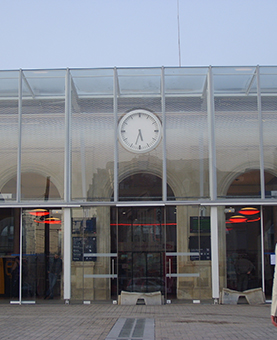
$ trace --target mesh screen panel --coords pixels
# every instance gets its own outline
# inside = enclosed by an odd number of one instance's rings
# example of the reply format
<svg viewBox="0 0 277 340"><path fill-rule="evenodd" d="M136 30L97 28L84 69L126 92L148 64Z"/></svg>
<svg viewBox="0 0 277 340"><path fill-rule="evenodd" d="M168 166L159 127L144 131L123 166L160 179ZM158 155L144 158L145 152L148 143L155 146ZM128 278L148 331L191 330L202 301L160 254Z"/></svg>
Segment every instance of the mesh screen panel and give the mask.
<svg viewBox="0 0 277 340"><path fill-rule="evenodd" d="M21 167L24 174L29 173L31 178L32 173L40 174L43 177L39 179L34 183L30 182L26 176L22 176L22 193L24 193L22 199L46 199L44 194L46 191L46 177L50 178L51 183L55 186L58 191L50 189L49 195L48 199L62 199L64 190L64 152L65 130L65 119L64 110L65 104L64 99L50 99L46 100L40 99L23 99L22 110L22 162Z"/></svg>
<svg viewBox="0 0 277 340"><path fill-rule="evenodd" d="M263 134L263 148L264 164L265 172L271 172L271 177L269 174L265 176L265 183L266 197L272 197L272 192L277 190L276 172L277 164L277 153L276 140L277 118L277 87L275 93L268 95L268 83L270 80L270 84L277 84L277 79L276 68L275 70L275 74L264 74L262 69L260 78L261 82L261 92L262 96L261 100L262 104L262 112Z"/></svg>
<svg viewBox="0 0 277 340"><path fill-rule="evenodd" d="M114 129L113 106L113 99L110 95L110 86L113 82L113 78L105 77L105 81L110 85L106 88L106 92L102 92L101 95L94 95L100 89L95 87L97 83L93 76L82 83L82 90L79 97L77 93L73 93L72 98L72 121L71 125L72 145L72 200L95 200L97 201L110 200L113 190L114 180L113 176L114 170ZM84 92L94 93L92 95L83 96Z"/></svg>
<svg viewBox="0 0 277 340"><path fill-rule="evenodd" d="M0 189L1 193L5 196L5 200L10 199L16 199L16 176L17 172L18 130L18 100L16 99L6 98L6 95L11 96L18 96L18 72L17 74L17 78L12 79L0 78L1 100L0 101L0 131L1 159L0 170L1 174ZM12 84L11 88L8 87Z"/></svg>
<svg viewBox="0 0 277 340"><path fill-rule="evenodd" d="M126 150L119 142L119 161L118 166L119 182L131 175L139 173L144 173L153 174L161 178L162 178L162 142L161 140L157 147L151 151L139 154ZM162 123L161 106L161 97L145 97L136 97L118 98L118 116L119 120L122 119L127 112L137 109L143 109L154 113L160 120ZM119 187L119 199L124 200L133 199L135 198L139 200L148 197L149 200L149 193L136 190L130 191L130 197L120 197L120 185ZM162 196L152 197L152 199L161 200ZM138 190L140 183L137 183Z"/></svg>
<svg viewBox="0 0 277 340"><path fill-rule="evenodd" d="M241 173L247 172L250 169L259 169L260 165L259 156L259 130L257 104L257 96L253 94L250 95L246 93L244 95L226 96L215 95L215 132L217 172L218 194L219 197L225 196L227 188L223 188L222 181L226 181L226 176L228 176L230 183ZM237 88L245 88L245 76L241 76L241 85L239 82L239 76L236 76L236 84ZM224 80L228 83L228 77ZM214 75L215 79L217 79L217 75Z"/></svg>
<svg viewBox="0 0 277 340"><path fill-rule="evenodd" d="M201 197L206 197L208 194L208 153L207 130L207 116L205 100L198 98L172 98L166 99L166 139L167 161L167 180L170 186L174 186L173 190L175 194L176 199L193 199ZM168 199L172 199L170 196Z"/></svg>

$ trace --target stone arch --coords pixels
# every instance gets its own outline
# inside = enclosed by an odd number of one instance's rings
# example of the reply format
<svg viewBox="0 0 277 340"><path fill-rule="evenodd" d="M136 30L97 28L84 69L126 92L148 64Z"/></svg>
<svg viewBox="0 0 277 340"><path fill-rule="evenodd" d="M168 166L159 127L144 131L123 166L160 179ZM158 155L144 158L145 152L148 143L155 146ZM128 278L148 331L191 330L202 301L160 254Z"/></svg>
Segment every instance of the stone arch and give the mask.
<svg viewBox="0 0 277 340"><path fill-rule="evenodd" d="M223 184L219 185L219 196L222 196L221 195L225 197L227 196L231 186L233 185L235 181L244 181L247 176L246 180L250 181L250 176L252 176L252 183L254 179L253 177L255 176L257 182L257 177L259 181L259 174L260 170L258 166L256 167L251 168L247 168L241 167L241 168L229 173L224 179L224 182L222 179L222 183ZM277 171L275 170L266 168L265 171L265 180L266 192L267 190L267 186L270 190L269 185L273 187L271 190L277 190ZM275 179L276 177L276 179L275 183L269 183L272 182L274 178ZM275 185L276 187L275 189L274 187Z"/></svg>
<svg viewBox="0 0 277 340"><path fill-rule="evenodd" d="M237 177L247 172L251 171L255 171L259 170L260 165L257 161L256 163L252 163L250 167L248 163L244 163L237 167L232 169L229 171L225 173L225 175L220 178L218 178L218 187L217 189L219 198L220 197L224 197L226 196L230 186Z"/></svg>
<svg viewBox="0 0 277 340"><path fill-rule="evenodd" d="M51 176L47 176L44 171L30 171L26 172L22 172L22 181L21 194L23 199L36 200L41 200L46 199L46 186L49 190L49 193L47 199L54 200L61 199L60 191L56 185L55 180ZM5 183L2 178L1 194L12 194L13 200L16 196L16 189L17 177L16 173L12 172L9 177L5 177Z"/></svg>
<svg viewBox="0 0 277 340"><path fill-rule="evenodd" d="M141 156L136 159L133 159L132 162L121 163L122 165L118 175L118 182L120 183L129 177L139 174L146 174L155 176L162 180L162 160L156 157L150 156ZM99 196L108 197L113 197L114 192L114 188L112 184L111 179L109 174L113 174L113 166L110 165L106 170L104 176L103 173L96 174L93 181L94 185L94 191L100 193ZM172 199L176 197L176 191L181 184L175 182L177 180L173 180L174 174L168 175L167 184L172 194ZM92 190L88 197L93 197Z"/></svg>
<svg viewBox="0 0 277 340"><path fill-rule="evenodd" d="M123 178L119 182L119 197L121 200L126 197L127 200L134 200L140 198L144 200L162 200L162 178L156 174L152 172L146 171L137 171L129 174ZM167 183L167 190L169 196L174 197L174 193L171 187ZM141 184L138 186L134 185L137 183Z"/></svg>

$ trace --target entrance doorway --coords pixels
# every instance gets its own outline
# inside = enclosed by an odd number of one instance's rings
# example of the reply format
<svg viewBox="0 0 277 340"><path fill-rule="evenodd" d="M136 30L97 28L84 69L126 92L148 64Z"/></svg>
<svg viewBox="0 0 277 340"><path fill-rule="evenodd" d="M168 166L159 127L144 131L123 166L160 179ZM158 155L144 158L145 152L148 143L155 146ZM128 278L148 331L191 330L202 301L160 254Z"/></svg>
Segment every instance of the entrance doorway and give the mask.
<svg viewBox="0 0 277 340"><path fill-rule="evenodd" d="M171 271L176 273L176 261L166 256L167 251L176 251L176 221L175 206L165 208L164 206L151 206L151 201L158 201L162 200L162 178L148 173L138 173L130 176L124 179L119 185L119 201L133 201L134 205L117 208L111 208L111 253L117 253L117 279L111 279L112 295L115 299L121 291L138 292L149 292L160 291L165 295L169 295L173 299L176 295L176 278L166 276L170 266ZM169 197L174 197L172 189L167 185L167 193ZM149 206L139 206L140 200L149 201ZM112 269L115 262L111 262Z"/></svg>
<svg viewBox="0 0 277 340"><path fill-rule="evenodd" d="M159 291L167 297L176 298L176 278L170 278L166 276L169 260L166 256L166 251L176 251L176 222L175 207L169 207L167 208L158 206L138 207L132 207L112 208L111 233L111 253L117 252L117 257L118 261L117 266L117 281L112 279L112 293L114 297L122 291L135 292L142 292L146 293ZM176 272L176 261L171 262L171 270Z"/></svg>

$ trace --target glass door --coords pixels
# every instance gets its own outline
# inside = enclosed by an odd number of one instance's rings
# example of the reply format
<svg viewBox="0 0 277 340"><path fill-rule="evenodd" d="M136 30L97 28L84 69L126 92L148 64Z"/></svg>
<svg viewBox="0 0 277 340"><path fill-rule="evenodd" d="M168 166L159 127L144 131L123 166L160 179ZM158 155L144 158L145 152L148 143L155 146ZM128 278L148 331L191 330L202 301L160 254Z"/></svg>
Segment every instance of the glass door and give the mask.
<svg viewBox="0 0 277 340"><path fill-rule="evenodd" d="M166 269L167 291L167 299L193 300L197 301L201 299L209 299L211 296L211 245L209 209L204 207L192 206L167 207L166 220Z"/></svg>
<svg viewBox="0 0 277 340"><path fill-rule="evenodd" d="M11 301L18 301L19 297L19 275L17 269L17 264L19 256L19 251L20 247L19 245L20 223L20 209L9 209L11 208L3 209L3 207L0 211L0 301L8 303Z"/></svg>
<svg viewBox="0 0 277 340"><path fill-rule="evenodd" d="M117 227L114 221L113 211L110 211L110 207L87 207L72 209L72 250L71 273L71 299L77 301L89 304L94 301L107 301L113 299L117 299Z"/></svg>
<svg viewBox="0 0 277 340"><path fill-rule="evenodd" d="M117 213L118 239L118 294L121 294L121 291L136 292L152 292L161 291L164 295L166 290L165 271L165 244L166 238L164 220L164 208L160 207L146 206L148 207L126 207L114 209ZM113 241L112 249L116 250L116 245ZM115 292L115 286L111 289Z"/></svg>
<svg viewBox="0 0 277 340"><path fill-rule="evenodd" d="M58 209L48 209L24 209L22 215L22 258L18 263L18 271L21 264L21 295L22 303L30 303L39 300L61 300L62 282L62 272L63 268L62 259L62 210Z"/></svg>
<svg viewBox="0 0 277 340"><path fill-rule="evenodd" d="M262 279L262 258L263 236L261 233L261 212L259 206L239 206L231 211L226 213L226 247L227 269L227 287L233 290L242 291L250 289L258 288L263 286ZM270 224L270 219L268 221Z"/></svg>

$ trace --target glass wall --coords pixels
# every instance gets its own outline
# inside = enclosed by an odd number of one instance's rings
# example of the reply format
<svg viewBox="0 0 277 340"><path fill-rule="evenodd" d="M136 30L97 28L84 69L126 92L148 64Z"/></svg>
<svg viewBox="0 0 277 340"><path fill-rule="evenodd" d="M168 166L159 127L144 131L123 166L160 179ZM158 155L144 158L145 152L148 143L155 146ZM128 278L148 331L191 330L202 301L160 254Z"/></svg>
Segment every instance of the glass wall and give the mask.
<svg viewBox="0 0 277 340"><path fill-rule="evenodd" d="M277 203L276 143L275 138L277 85L277 67L244 67L128 68L0 71L0 159L0 274L3 278L0 288L2 298L17 298L13 290L12 267L16 267L16 259L22 248L22 300L44 299L50 284L48 270L55 257L55 252L59 252L62 260L62 220L61 207L74 207L70 228L72 241L71 284L72 299L86 301L111 299L128 286L126 282L136 278L135 269L128 271L129 262L143 264L143 275L149 278L150 258L160 268L159 275L164 283L164 293L180 299L198 299L212 296L211 260L208 250L210 246L209 211L203 204L218 206L220 289L227 286L238 289L238 277L234 277L233 266L240 256L248 256L255 269L250 287L262 285L268 297L270 293L272 270L272 254L276 238L275 207ZM259 208L261 221L228 222L233 215L224 215L226 199L234 204L235 212L249 206L249 199L253 200L253 207ZM120 228L120 223L130 223L119 217L120 207L132 200L132 210L151 203L153 210L147 218L139 214L141 230L135 223ZM146 251L138 247L138 257L130 249L138 246L129 234L149 238ZM32 215L31 210L40 209L42 200L46 210L54 219L47 223L44 216ZM159 206L163 207L161 228L154 228L158 222L153 217ZM63 293L62 273L55 288L55 297L60 299ZM20 224L22 216L22 234L20 238ZM170 230L169 223L176 223ZM128 277L123 279L125 269Z"/></svg>

